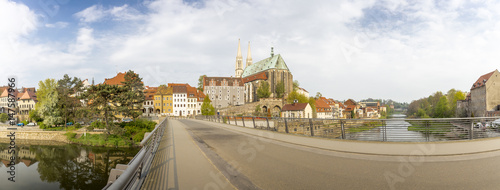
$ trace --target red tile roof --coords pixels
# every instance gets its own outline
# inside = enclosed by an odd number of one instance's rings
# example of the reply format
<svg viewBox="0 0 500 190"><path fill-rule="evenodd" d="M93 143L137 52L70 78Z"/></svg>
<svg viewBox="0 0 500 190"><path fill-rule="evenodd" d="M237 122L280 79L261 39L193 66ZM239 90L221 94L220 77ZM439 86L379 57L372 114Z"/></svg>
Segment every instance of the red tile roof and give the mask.
<svg viewBox="0 0 500 190"><path fill-rule="evenodd" d="M125 81L125 77L124 79L126 73L120 73L122 72L118 73L115 77L108 79L105 78L105 82L104 80L103 84L114 85L123 85L122 81L123 82Z"/></svg>
<svg viewBox="0 0 500 190"><path fill-rule="evenodd" d="M204 77L203 83L205 88L205 86L244 86L243 80L242 78L230 77Z"/></svg>
<svg viewBox="0 0 500 190"><path fill-rule="evenodd" d="M348 99L348 100L343 103L347 106L350 105L357 105L356 101L352 100L353 99Z"/></svg>
<svg viewBox="0 0 500 190"><path fill-rule="evenodd" d="M243 78L243 82L246 83L251 82L257 80L267 80L268 78L266 74L266 72L262 72Z"/></svg>
<svg viewBox="0 0 500 190"><path fill-rule="evenodd" d="M154 98L154 94L156 94L158 87L153 87L145 86L144 90L145 100L153 100Z"/></svg>
<svg viewBox="0 0 500 190"><path fill-rule="evenodd" d="M8 88L6 88L2 93L0 97L7 97L8 95ZM19 91L16 89L14 89L13 96L14 94L17 98L18 97Z"/></svg>
<svg viewBox="0 0 500 190"><path fill-rule="evenodd" d="M315 101L316 111L319 112L329 112L331 111L331 107L322 99L320 98Z"/></svg>
<svg viewBox="0 0 500 190"><path fill-rule="evenodd" d="M489 79L495 71L492 71L492 72L485 74L479 77L479 79L472 85L471 90L477 88L484 86L487 80L489 80Z"/></svg>
<svg viewBox="0 0 500 190"><path fill-rule="evenodd" d="M292 104L287 104L283 106L282 111L301 111L305 109L307 107L308 103L296 103Z"/></svg>
<svg viewBox="0 0 500 190"><path fill-rule="evenodd" d="M35 92L29 91L24 92L26 93L21 93L18 95L22 97L19 98L22 100L31 99L35 101L37 101L37 98Z"/></svg>

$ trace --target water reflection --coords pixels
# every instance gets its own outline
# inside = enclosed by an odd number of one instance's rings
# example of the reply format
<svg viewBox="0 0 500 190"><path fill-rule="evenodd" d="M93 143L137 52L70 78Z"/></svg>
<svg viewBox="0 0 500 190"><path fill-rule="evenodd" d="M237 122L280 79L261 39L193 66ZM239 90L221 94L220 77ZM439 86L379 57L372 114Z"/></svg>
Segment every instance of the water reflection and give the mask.
<svg viewBox="0 0 500 190"><path fill-rule="evenodd" d="M415 131L409 131L408 128L411 124L405 121L406 115L399 114L391 115L391 119L386 122L385 126L380 126L366 131L346 134L347 139L367 141L399 141L412 142L433 141L437 141L444 140L429 134L426 134Z"/></svg>
<svg viewBox="0 0 500 190"><path fill-rule="evenodd" d="M7 181L9 176L7 165L9 164L12 154L8 153L8 144L0 143L0 182L0 189L8 189L12 190L29 188L42 189L100 189L106 185L110 170L118 164L127 164L140 149L134 148L135 149L123 148L119 149L113 148L93 147L73 145L52 146L46 145L18 145L16 153L16 182Z"/></svg>

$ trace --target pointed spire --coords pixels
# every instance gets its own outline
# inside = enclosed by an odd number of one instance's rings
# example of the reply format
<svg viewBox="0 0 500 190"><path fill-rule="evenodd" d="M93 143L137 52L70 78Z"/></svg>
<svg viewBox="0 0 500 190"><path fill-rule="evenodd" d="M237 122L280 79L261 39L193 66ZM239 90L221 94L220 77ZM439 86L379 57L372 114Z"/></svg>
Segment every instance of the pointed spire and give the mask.
<svg viewBox="0 0 500 190"><path fill-rule="evenodd" d="M242 57L241 49L240 44L240 38L238 41L238 47L237 58L240 57Z"/></svg>
<svg viewBox="0 0 500 190"><path fill-rule="evenodd" d="M243 72L242 58L241 51L240 42L240 38L238 41L238 50L236 60L236 66L235 73L235 77L241 77L241 76Z"/></svg>
<svg viewBox="0 0 500 190"><path fill-rule="evenodd" d="M248 50L246 62L246 67L250 66L253 63L251 55L250 42L248 44Z"/></svg>

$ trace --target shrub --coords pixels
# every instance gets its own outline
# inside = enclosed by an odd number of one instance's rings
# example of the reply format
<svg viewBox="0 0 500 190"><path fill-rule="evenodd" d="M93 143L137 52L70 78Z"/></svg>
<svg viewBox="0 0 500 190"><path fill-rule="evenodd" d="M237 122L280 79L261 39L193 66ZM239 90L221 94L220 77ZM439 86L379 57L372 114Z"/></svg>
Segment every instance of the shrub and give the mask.
<svg viewBox="0 0 500 190"><path fill-rule="evenodd" d="M105 128L105 123L100 121L96 121L92 122L90 126L94 128L103 129Z"/></svg>

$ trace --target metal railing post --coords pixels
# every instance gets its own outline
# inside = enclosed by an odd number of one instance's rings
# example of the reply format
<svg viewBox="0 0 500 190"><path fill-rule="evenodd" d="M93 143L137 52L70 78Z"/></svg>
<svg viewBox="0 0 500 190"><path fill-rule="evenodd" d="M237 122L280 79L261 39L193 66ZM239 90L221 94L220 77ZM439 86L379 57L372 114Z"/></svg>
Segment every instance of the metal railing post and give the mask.
<svg viewBox="0 0 500 190"><path fill-rule="evenodd" d="M341 124L341 135L342 139L346 139L345 134L344 121L340 120L339 120Z"/></svg>
<svg viewBox="0 0 500 190"><path fill-rule="evenodd" d="M285 132L288 133L289 133L288 127L287 124L287 118L284 118L285 126Z"/></svg>
<svg viewBox="0 0 500 190"><path fill-rule="evenodd" d="M469 133L469 139L472 140L473 138L474 123L472 119L471 122Z"/></svg>
<svg viewBox="0 0 500 190"><path fill-rule="evenodd" d="M230 122L230 116L227 116L227 117L228 124L232 124Z"/></svg>
<svg viewBox="0 0 500 190"><path fill-rule="evenodd" d="M269 121L268 117L266 117L267 123L267 130L271 129L270 128Z"/></svg>
<svg viewBox="0 0 500 190"><path fill-rule="evenodd" d="M243 127L245 127L244 118L242 115L242 121Z"/></svg>
<svg viewBox="0 0 500 190"><path fill-rule="evenodd" d="M311 136L314 136L314 127L312 121L312 119L309 119L309 121L311 132Z"/></svg>
<svg viewBox="0 0 500 190"><path fill-rule="evenodd" d="M255 117L252 117L253 124L254 128L256 128L255 119Z"/></svg>

